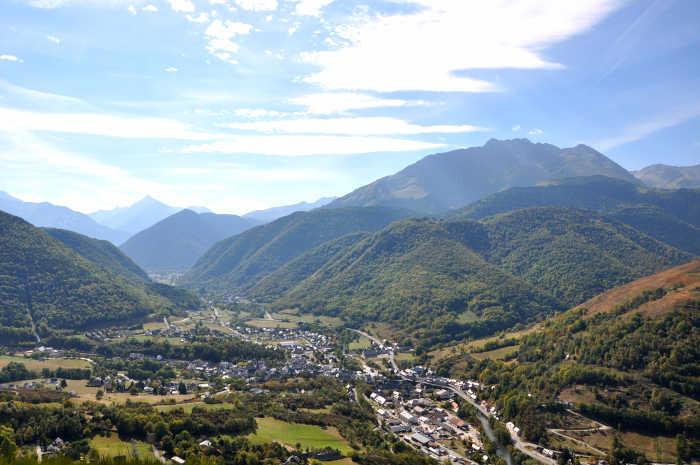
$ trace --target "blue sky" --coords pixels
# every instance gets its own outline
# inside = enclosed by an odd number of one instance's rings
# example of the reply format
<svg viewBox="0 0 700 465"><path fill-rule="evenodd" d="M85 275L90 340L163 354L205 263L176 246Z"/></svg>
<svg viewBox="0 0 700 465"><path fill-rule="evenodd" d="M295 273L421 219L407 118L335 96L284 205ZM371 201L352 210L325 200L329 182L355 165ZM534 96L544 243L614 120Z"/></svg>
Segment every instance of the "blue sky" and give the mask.
<svg viewBox="0 0 700 465"><path fill-rule="evenodd" d="M686 165L700 163L700 9L696 1L544 0L503 1L411 0L5 0L0 18L0 189L27 200L47 200L85 212L129 204L147 194L174 205L204 205L215 211L236 213L343 193L396 171L427 154L483 143L490 138L526 137L563 146L588 143L631 170L655 163Z"/></svg>

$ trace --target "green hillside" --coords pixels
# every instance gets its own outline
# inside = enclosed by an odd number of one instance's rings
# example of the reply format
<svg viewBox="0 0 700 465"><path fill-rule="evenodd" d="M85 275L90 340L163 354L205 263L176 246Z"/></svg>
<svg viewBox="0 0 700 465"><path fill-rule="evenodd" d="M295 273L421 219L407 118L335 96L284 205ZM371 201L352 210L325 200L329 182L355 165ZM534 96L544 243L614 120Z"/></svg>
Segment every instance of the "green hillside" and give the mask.
<svg viewBox="0 0 700 465"><path fill-rule="evenodd" d="M223 215L211 213L197 213L191 210L182 210L164 219L131 237L119 248L143 268L150 271L185 271L215 243L223 239L240 233L258 224L255 220L243 218L235 215Z"/></svg>
<svg viewBox="0 0 700 465"><path fill-rule="evenodd" d="M565 306L575 305L605 290L691 259L690 255L652 238L629 226L589 211L581 210L544 207L520 210L486 219L482 221L488 230L489 248L483 251L484 256L492 263L549 293Z"/></svg>
<svg viewBox="0 0 700 465"><path fill-rule="evenodd" d="M581 421L581 417L573 417L562 407L562 403L590 418L635 434L636 445L649 449L649 459L655 459L654 437L682 434L689 438L700 439L700 373L696 364L700 356L700 261L696 260L611 290L547 321L525 335L515 336L515 351L509 362L463 354L441 359L436 367L440 373L478 378L497 387L488 395L503 412L504 417L520 425L526 438L541 441L561 441L560 429L556 435L548 428L561 428ZM579 437L587 441L600 441L612 435L596 428ZM567 443L581 452L591 453L580 443ZM565 434L576 435L575 428Z"/></svg>
<svg viewBox="0 0 700 465"><path fill-rule="evenodd" d="M256 286L249 290L249 294L260 301L269 301L279 297L309 277L335 256L369 235L369 233L358 232L349 234L322 244L297 257L263 278Z"/></svg>
<svg viewBox="0 0 700 465"><path fill-rule="evenodd" d="M302 256L296 262L322 266L315 270L308 268L297 274L291 266L281 269L274 275L276 282L294 282L308 275L274 304L278 307L297 307L319 313L341 316L355 326L374 321L384 323L413 338L415 343L428 347L455 339L479 336L538 319L547 314L578 303L602 291L690 259L689 255L656 240L626 225L587 211L569 209L541 208L522 210L476 222L468 220L439 221L433 220L406 220L395 223L341 250L328 246L330 253L322 258L318 257L326 248L320 247Z"/></svg>
<svg viewBox="0 0 700 465"><path fill-rule="evenodd" d="M305 252L326 242L348 234L366 231L375 231L395 220L409 216L410 212L405 210L382 207L363 208L319 209L307 212L298 212L267 224L256 227L236 236L218 242L207 251L184 277L182 281L185 286L216 292L238 292L249 288L279 268Z"/></svg>
<svg viewBox="0 0 700 465"><path fill-rule="evenodd" d="M560 308L556 301L522 281L488 263L466 245L460 233L469 234L476 224L466 223L463 230L451 229L438 222L429 220L407 220L395 224L363 240L343 253L338 255L309 278L293 289L278 302L282 306L296 306L317 312L341 316L357 326L370 321L385 322L413 338L415 343L427 346L459 337L483 335L533 319Z"/></svg>
<svg viewBox="0 0 700 465"><path fill-rule="evenodd" d="M72 330L89 328L106 324L122 324L139 319L153 312L165 311L173 307L173 303L148 289L144 284L135 283L87 260L45 232L16 217L0 212L0 300L1 304L0 325L5 328L19 328L23 335L27 334L33 320L38 332L42 334L54 329Z"/></svg>
<svg viewBox="0 0 700 465"><path fill-rule="evenodd" d="M133 282L150 282L148 275L135 263L110 242L90 238L72 231L52 228L44 228L45 232L54 239L62 243L84 258L100 266L113 273Z"/></svg>

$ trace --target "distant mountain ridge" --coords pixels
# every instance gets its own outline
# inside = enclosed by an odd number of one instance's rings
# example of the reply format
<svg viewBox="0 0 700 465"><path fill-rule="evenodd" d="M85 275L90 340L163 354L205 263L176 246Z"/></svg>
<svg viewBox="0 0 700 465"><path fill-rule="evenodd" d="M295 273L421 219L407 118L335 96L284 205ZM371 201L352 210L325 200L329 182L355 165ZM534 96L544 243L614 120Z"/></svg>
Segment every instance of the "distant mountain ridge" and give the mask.
<svg viewBox="0 0 700 465"><path fill-rule="evenodd" d="M565 207L591 210L603 213L610 217L630 225L651 236L695 255L700 255L700 189L662 190L645 187L602 176L559 179L540 186L511 188L489 196L468 206L448 214L447 216L479 219L520 209L536 207Z"/></svg>
<svg viewBox="0 0 700 465"><path fill-rule="evenodd" d="M90 214L90 217L99 223L114 229L125 231L131 235L135 234L151 226L161 220L175 213L182 209L167 205L149 196L147 196L137 202L127 207L120 207L110 210L102 210Z"/></svg>
<svg viewBox="0 0 700 465"><path fill-rule="evenodd" d="M640 182L626 170L602 154L584 144L569 148L560 148L550 144L533 143L526 139L500 140L491 139L485 145L428 156L393 175L385 177L358 189L330 203L327 207L385 205L405 208L427 213L437 213L461 207L493 193L515 186L531 186L547 180L580 176L603 175L636 183Z"/></svg>
<svg viewBox="0 0 700 465"><path fill-rule="evenodd" d="M683 167L660 164L655 164L631 173L636 177L647 185L652 187L668 189L689 188L700 188L700 164L696 165Z"/></svg>
<svg viewBox="0 0 700 465"><path fill-rule="evenodd" d="M246 214L242 217L254 219L261 222L270 222L298 211L307 211L324 206L336 199L336 197L324 197L312 202L302 202L290 205L281 206L260 210L253 211Z"/></svg>
<svg viewBox="0 0 700 465"><path fill-rule="evenodd" d="M134 235L119 248L143 268L149 271L184 271L191 267L200 256L204 254L213 244L225 238L233 236L259 224L258 221L233 215L225 215L210 213L197 213L189 209L185 209L165 218L152 226Z"/></svg>
<svg viewBox="0 0 700 465"><path fill-rule="evenodd" d="M22 218L37 227L46 227L68 229L93 238L107 240L115 244L121 243L128 237L128 233L102 225L89 216L62 206L58 206L47 202L26 202L16 198L0 190L0 210Z"/></svg>

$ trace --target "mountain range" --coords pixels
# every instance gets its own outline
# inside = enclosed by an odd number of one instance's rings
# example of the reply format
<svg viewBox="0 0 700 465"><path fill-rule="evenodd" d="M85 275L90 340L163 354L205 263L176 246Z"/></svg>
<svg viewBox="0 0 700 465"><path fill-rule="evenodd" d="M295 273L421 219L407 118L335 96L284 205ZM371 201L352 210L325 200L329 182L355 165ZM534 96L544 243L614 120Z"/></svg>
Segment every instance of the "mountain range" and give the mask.
<svg viewBox="0 0 700 465"><path fill-rule="evenodd" d="M270 222L293 213L301 211L307 211L322 207L336 199L336 197L324 197L312 202L302 202L289 205L274 207L262 210L258 210L247 213L242 217L255 220L264 223Z"/></svg>
<svg viewBox="0 0 700 465"><path fill-rule="evenodd" d="M149 271L165 272L170 271L184 271L191 267L199 257L215 243L223 239L240 233L258 224L258 221L233 215L226 215L210 213L199 213L186 209L173 214L133 236L120 247L123 252L130 257L143 268Z"/></svg>
<svg viewBox="0 0 700 465"><path fill-rule="evenodd" d="M648 188L623 181L600 176L592 176L551 181L541 186L513 188L489 196L462 209L452 212L447 216L477 219L524 208L551 206L585 209L600 212L630 225L649 235L693 254L700 255L700 189L665 190Z"/></svg>
<svg viewBox="0 0 700 465"><path fill-rule="evenodd" d="M147 195L146 197L127 207L120 207L110 210L102 210L90 214L90 217L99 223L114 229L120 230L132 235L149 227L161 220L177 212L180 208L169 206Z"/></svg>
<svg viewBox="0 0 700 465"><path fill-rule="evenodd" d="M641 183L632 174L592 148L582 145L563 149L550 144L533 143L526 139L500 140L491 139L483 146L457 150L428 156L393 175L385 177L358 189L330 203L328 207L380 205L402 207L425 213L437 213L465 206L488 195L511 187L535 185L547 180L581 176L602 175L635 183Z"/></svg>
<svg viewBox="0 0 700 465"><path fill-rule="evenodd" d="M659 164L655 164L632 173L648 186L668 189L689 188L700 188L700 165L682 167Z"/></svg>
<svg viewBox="0 0 700 465"><path fill-rule="evenodd" d="M128 233L108 227L97 222L89 216L62 206L58 206L47 202L26 202L16 198L4 192L0 192L0 210L20 217L38 227L48 227L68 229L90 237L107 240L116 244L123 242L128 237Z"/></svg>

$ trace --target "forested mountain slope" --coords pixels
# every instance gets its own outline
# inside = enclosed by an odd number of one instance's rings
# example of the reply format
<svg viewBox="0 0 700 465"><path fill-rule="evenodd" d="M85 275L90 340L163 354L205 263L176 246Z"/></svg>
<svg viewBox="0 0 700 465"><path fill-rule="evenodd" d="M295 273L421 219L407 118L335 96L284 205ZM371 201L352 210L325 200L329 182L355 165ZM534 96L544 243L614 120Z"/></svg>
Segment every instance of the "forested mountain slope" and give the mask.
<svg viewBox="0 0 700 465"><path fill-rule="evenodd" d="M610 217L630 225L651 236L695 255L700 255L700 189L661 190L643 187L620 180L601 176L572 178L550 182L543 186L512 188L487 197L464 208L450 213L448 217L478 219L524 208L550 206L586 209L604 213Z"/></svg>
<svg viewBox="0 0 700 465"><path fill-rule="evenodd" d="M320 209L307 212L298 212L267 224L256 227L236 236L220 241L209 249L183 278L183 284L189 287L202 289L212 292L239 292L251 287L271 273L305 252L326 242L351 233L379 230L392 221L412 215L410 211L385 207Z"/></svg>
<svg viewBox="0 0 700 465"><path fill-rule="evenodd" d="M69 330L84 329L105 324L122 324L142 318L151 313L173 310L175 306L170 300L152 291L144 284L127 279L83 257L42 230L31 225L19 218L0 211L0 324L3 334L13 334L14 329L19 329L18 339L25 340L33 319L39 334L48 333L52 328Z"/></svg>
<svg viewBox="0 0 700 465"><path fill-rule="evenodd" d="M406 220L394 223L343 248L329 247L322 260L317 256L325 251L321 246L296 260L321 266L317 270L305 269L303 280L283 275L284 270L294 275L294 269L283 268L273 275L277 281L299 282L274 303L279 307L295 307L320 313L339 315L357 325L372 321L388 323L399 331L412 335L417 343L427 346L457 338L481 335L540 318L547 314L581 302L601 291L690 259L689 255L656 240L626 225L589 211L569 209L539 208L522 210L477 222L469 220L440 221L432 220Z"/></svg>
<svg viewBox="0 0 700 465"><path fill-rule="evenodd" d="M700 358L700 261L696 260L608 291L568 311L549 319L541 326L510 343L515 351L509 363L482 356L480 361L468 354L452 356L442 360L437 368L441 372L477 377L496 387L490 395L503 410L505 416L521 426L526 437L542 441L547 437L545 426L557 426L564 411L560 406L563 401L583 414L623 430L658 436L673 436L683 434L690 438L700 439L700 376L696 363Z"/></svg>

